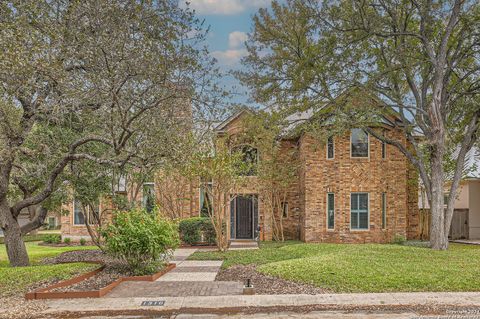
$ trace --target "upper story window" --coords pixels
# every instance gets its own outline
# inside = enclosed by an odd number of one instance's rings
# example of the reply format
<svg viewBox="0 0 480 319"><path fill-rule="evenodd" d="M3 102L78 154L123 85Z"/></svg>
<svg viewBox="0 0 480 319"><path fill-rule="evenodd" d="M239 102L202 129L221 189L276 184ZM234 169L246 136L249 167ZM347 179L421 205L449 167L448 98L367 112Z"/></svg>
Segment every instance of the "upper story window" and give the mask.
<svg viewBox="0 0 480 319"><path fill-rule="evenodd" d="M248 145L242 145L244 146L239 146L234 148L234 151L238 151L242 153L243 162L248 165L247 166L246 170L242 172L242 175L251 176L255 176L257 172L258 154L257 149L252 147Z"/></svg>
<svg viewBox="0 0 480 319"><path fill-rule="evenodd" d="M330 136L327 141L327 159L333 159L334 157L334 141L333 136Z"/></svg>
<svg viewBox="0 0 480 319"><path fill-rule="evenodd" d="M381 150L382 152L382 159L385 159L386 157L386 142L382 141L381 140L382 146Z"/></svg>
<svg viewBox="0 0 480 319"><path fill-rule="evenodd" d="M154 183L144 183L143 186L143 195L142 202L143 206L147 212L152 212L155 206L155 196Z"/></svg>
<svg viewBox="0 0 480 319"><path fill-rule="evenodd" d="M369 156L369 138L367 133L362 129L352 129L351 132L351 157L356 158L368 158Z"/></svg>

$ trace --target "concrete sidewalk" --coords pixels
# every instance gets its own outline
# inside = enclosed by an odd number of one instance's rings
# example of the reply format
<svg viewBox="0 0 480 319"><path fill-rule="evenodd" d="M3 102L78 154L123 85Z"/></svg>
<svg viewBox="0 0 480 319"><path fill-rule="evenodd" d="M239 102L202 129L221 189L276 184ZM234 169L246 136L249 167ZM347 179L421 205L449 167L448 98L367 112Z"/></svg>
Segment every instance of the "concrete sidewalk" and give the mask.
<svg viewBox="0 0 480 319"><path fill-rule="evenodd" d="M480 292L465 292L453 293L443 292L441 293L383 293L361 294L331 294L309 295L264 295L206 296L172 297L119 298L82 299L64 300L55 300L47 301L49 309L44 313L80 312L123 311L180 311L188 309L199 309L204 311L211 309L228 311L232 309L265 308L316 306L332 306L340 308L351 306L358 307L366 307L371 306L376 307L425 306L436 305L462 307L480 307ZM164 306L142 306L142 301L164 301Z"/></svg>

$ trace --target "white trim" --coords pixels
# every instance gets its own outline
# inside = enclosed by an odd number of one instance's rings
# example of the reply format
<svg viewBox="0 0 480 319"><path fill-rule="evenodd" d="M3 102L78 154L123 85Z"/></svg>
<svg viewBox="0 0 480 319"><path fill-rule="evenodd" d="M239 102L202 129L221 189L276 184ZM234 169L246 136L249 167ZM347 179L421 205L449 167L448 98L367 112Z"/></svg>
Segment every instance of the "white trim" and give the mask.
<svg viewBox="0 0 480 319"><path fill-rule="evenodd" d="M370 159L370 134L362 129L359 130L363 130L367 135L367 156L365 157L353 157L352 154L352 130L354 129L351 129L350 132L350 142L349 146L350 150L350 158L353 159ZM359 129L358 127L357 129Z"/></svg>
<svg viewBox="0 0 480 319"><path fill-rule="evenodd" d="M368 192L351 192L350 195L350 230L351 232L355 232L359 231L360 232L369 231L370 229L370 196ZM366 228L360 228L352 229L352 207L351 203L353 193L354 194L367 194L367 212L368 224L367 222L368 227Z"/></svg>
<svg viewBox="0 0 480 319"><path fill-rule="evenodd" d="M327 137L326 150L326 159L329 160L334 160L335 158L335 140L333 136L332 136L328 138ZM332 138L333 150L333 155L330 159L328 156L329 151L328 153L329 141L328 143L329 138Z"/></svg>
<svg viewBox="0 0 480 319"><path fill-rule="evenodd" d="M335 231L335 211L336 201L335 197L335 193L331 192L327 192L326 195L326 227L327 231L331 231L329 232ZM329 206L328 195L331 194L332 194L334 199L334 205L333 209L334 217L334 223L333 228L329 228L328 222L329 220L329 216L328 214L329 208L328 204Z"/></svg>

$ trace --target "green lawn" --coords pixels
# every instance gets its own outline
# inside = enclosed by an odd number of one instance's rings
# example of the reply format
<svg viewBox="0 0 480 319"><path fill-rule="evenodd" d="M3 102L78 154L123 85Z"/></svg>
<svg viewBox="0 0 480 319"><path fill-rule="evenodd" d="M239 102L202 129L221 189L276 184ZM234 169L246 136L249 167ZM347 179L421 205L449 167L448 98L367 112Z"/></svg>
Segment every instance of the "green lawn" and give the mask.
<svg viewBox="0 0 480 319"><path fill-rule="evenodd" d="M5 246L0 244L0 296L9 295L26 291L29 286L37 282L58 278L59 279L67 279L78 273L90 270L99 267L96 265L79 263L52 265L39 265L40 261L44 258L51 257L66 251L82 249L95 249L95 247L88 246L68 247L53 247L39 246L37 242L28 242L26 244L32 266L26 267L9 267Z"/></svg>
<svg viewBox="0 0 480 319"><path fill-rule="evenodd" d="M404 291L480 291L480 246L451 244L449 251L435 251L425 248L397 245L365 244L361 245L347 244L308 244L296 242L288 242L284 245L273 243L262 243L260 250L230 251L225 253L213 252L198 252L192 255L189 259L224 259L223 267L229 267L236 264L257 264L260 272L290 280L308 283L329 289L335 292L381 292Z"/></svg>

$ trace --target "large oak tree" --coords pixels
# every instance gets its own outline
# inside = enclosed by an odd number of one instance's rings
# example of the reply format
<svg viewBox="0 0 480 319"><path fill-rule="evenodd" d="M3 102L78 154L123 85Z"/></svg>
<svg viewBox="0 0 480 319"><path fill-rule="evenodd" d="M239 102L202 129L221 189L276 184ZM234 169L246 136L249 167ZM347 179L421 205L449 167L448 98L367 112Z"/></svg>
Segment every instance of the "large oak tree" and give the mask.
<svg viewBox="0 0 480 319"><path fill-rule="evenodd" d="M351 88L360 88L364 95L378 97L386 108L358 109L339 106L334 111L338 125L362 125L373 136L398 148L410 161L418 171L429 201L432 215L431 232L431 246L435 249L447 249L449 233L457 190L463 173L465 157L478 136L480 109L480 3L471 0L374 0L306 1L288 0L284 5L274 0L272 10L262 9L254 16L254 27L247 44L249 54L243 61L248 70L239 74L242 81L251 88L256 101L274 104L277 111L283 111L287 115L309 110L314 113L327 104L333 105L342 92L351 92ZM405 132L410 147L398 140L387 139L371 128L370 124L390 107L395 110L399 119L394 125ZM449 179L449 197L444 204L444 189Z"/></svg>
<svg viewBox="0 0 480 319"><path fill-rule="evenodd" d="M125 167L128 163L158 163L177 146L176 138L190 128L192 117L196 122L207 119L211 107L216 101L216 89L212 80L215 68L202 44L205 36L202 25L191 12L178 6L178 1L168 0L152 1L118 0L55 0L23 1L12 0L0 2L0 226L4 233L8 257L12 266L26 266L30 262L21 236L43 225L48 208L55 204L55 196L66 190L66 182L81 162L86 161L115 168ZM22 210L32 208L36 211L30 222L21 227L17 221Z"/></svg>

